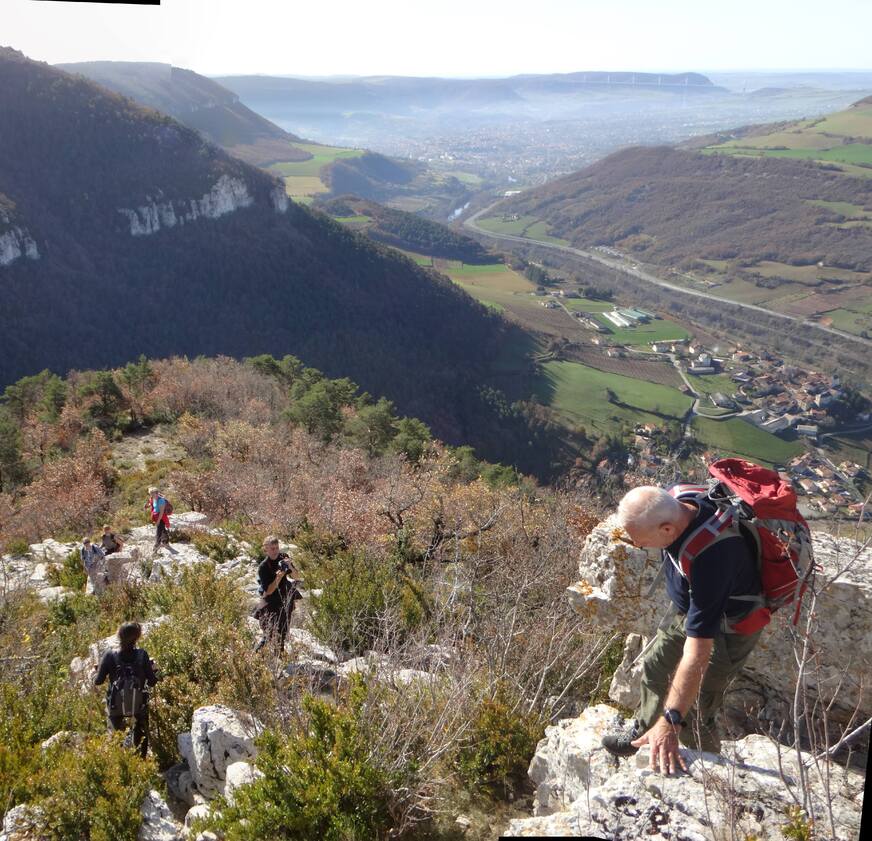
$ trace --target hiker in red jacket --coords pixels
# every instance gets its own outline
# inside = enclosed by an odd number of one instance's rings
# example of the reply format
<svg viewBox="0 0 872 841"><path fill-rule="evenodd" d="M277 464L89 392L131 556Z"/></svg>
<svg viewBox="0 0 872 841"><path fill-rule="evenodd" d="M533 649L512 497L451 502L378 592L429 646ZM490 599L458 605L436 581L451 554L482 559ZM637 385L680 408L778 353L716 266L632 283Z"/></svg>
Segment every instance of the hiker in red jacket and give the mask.
<svg viewBox="0 0 872 841"><path fill-rule="evenodd" d="M661 488L646 486L631 490L619 503L618 520L627 542L636 547L661 549L667 591L676 614L666 628L661 627L643 659L640 702L633 725L625 732L603 736L602 745L616 756L631 756L645 743L651 747L650 768L667 774L687 766L678 749L679 740L688 747L718 753L721 747L715 726L715 714L720 707L727 686L740 671L759 639L763 627L749 633L730 632L730 626L759 605L761 581L756 557L745 538L737 530L707 546L693 558L689 581L678 562L682 548L698 529L718 517L718 506L703 496L681 499Z"/></svg>
<svg viewBox="0 0 872 841"><path fill-rule="evenodd" d="M149 500L145 504L150 512L152 522L156 524L155 543L154 547L155 551L162 545L169 545L169 532L170 524L168 515L172 510L171 505L167 499L161 495L157 487L148 487Z"/></svg>

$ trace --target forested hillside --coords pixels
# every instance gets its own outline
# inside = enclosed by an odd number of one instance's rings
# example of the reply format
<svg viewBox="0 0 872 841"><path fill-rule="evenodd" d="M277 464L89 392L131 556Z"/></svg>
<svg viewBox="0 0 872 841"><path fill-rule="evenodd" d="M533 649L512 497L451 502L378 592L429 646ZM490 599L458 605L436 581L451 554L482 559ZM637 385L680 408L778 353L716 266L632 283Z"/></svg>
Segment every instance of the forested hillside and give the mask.
<svg viewBox="0 0 872 841"><path fill-rule="evenodd" d="M637 147L620 151L586 169L498 204L497 212L540 218L550 224L550 233L580 245L603 244L629 250L643 259L673 267L692 259L770 261L799 264L818 263L860 271L872 271L872 227L844 227L837 203L872 207L872 179L853 178L823 169L811 161L707 155L661 147Z"/></svg>
<svg viewBox="0 0 872 841"><path fill-rule="evenodd" d="M0 221L0 243L17 241L0 252L4 297L0 325L5 337L0 382L8 383L25 374L122 364L142 354L167 355L293 353L332 376L350 376L363 388L394 400L400 412L421 417L446 441L472 443L491 458L547 474L555 459L521 416L479 391L488 364L514 330L444 278L287 199L279 181L204 142L196 132L86 81L6 50L0 53L0 192L6 196Z"/></svg>
<svg viewBox="0 0 872 841"><path fill-rule="evenodd" d="M238 96L212 80L186 69L153 62L119 62L100 61L55 65L71 74L80 74L111 90L129 97L139 103L171 116L203 134L206 139L224 148L233 155L255 165L265 166L278 161L302 161L311 158L310 154L294 145L300 138L283 130L239 102Z"/></svg>
<svg viewBox="0 0 872 841"><path fill-rule="evenodd" d="M431 221L415 214L391 208L353 196L343 196L319 204L319 208L337 218L355 218L355 223L372 239L400 248L431 256L462 261L468 263L481 263L493 260L493 256L476 240L445 225Z"/></svg>

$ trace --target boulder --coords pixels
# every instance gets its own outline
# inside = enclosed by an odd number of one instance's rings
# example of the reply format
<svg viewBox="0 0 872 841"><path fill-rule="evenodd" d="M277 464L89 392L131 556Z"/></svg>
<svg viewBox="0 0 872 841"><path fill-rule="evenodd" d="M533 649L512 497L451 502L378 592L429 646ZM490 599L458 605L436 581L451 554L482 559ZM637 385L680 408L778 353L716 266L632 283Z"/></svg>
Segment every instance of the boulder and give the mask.
<svg viewBox="0 0 872 841"><path fill-rule="evenodd" d="M236 790L255 781L264 776L263 772L258 769L249 763L244 761L239 761L231 764L226 768L226 773L224 793L225 797L229 803L233 803Z"/></svg>
<svg viewBox="0 0 872 841"><path fill-rule="evenodd" d="M192 825L195 820L204 818L208 816L210 811L210 806L207 804L199 804L190 808L185 815L185 822L184 824L186 835L190 832Z"/></svg>
<svg viewBox="0 0 872 841"><path fill-rule="evenodd" d="M400 667L392 662L388 657L370 652L363 656L354 658L338 665L336 670L341 677L347 678L356 673L369 675L379 682L390 685L398 689L417 681L426 682L432 682L438 677L432 673L422 670Z"/></svg>
<svg viewBox="0 0 872 841"><path fill-rule="evenodd" d="M200 512L188 511L189 512L175 513L171 514L169 519L172 528L181 529L196 529L205 528L209 519L208 515Z"/></svg>
<svg viewBox="0 0 872 841"><path fill-rule="evenodd" d="M56 733L42 742L40 748L43 753L57 747L78 747L83 744L85 736L81 733L72 731L63 730Z"/></svg>
<svg viewBox="0 0 872 841"><path fill-rule="evenodd" d="M74 591L66 587L60 586L51 586L41 588L37 590L37 596L42 603L47 604L57 601L72 595Z"/></svg>
<svg viewBox="0 0 872 841"><path fill-rule="evenodd" d="M164 777L168 792L177 800L190 806L205 802L205 798L198 793L187 760L172 766L164 773ZM190 733L186 733L187 739L190 743Z"/></svg>
<svg viewBox="0 0 872 841"><path fill-rule="evenodd" d="M760 734L724 742L721 756L681 749L690 771L669 777L650 771L647 747L628 759L613 758L599 746L602 734L623 724L616 710L604 705L587 708L579 717L548 728L530 765L530 775L536 785L535 817L511 821L506 837L544 837L589 835L610 838L683 839L687 841L708 841L713 837L781 838L786 810L794 804L790 789L796 792L800 776L797 755ZM864 776L832 764L829 769L831 783L828 794L817 772L810 773L810 808L816 820L830 835L830 807L837 841L855 840L859 831ZM811 762L809 754L802 754L802 762Z"/></svg>
<svg viewBox="0 0 872 841"><path fill-rule="evenodd" d="M183 827L174 817L168 805L161 795L156 790L150 790L146 795L141 807L142 821L137 836L137 841L181 841L185 836Z"/></svg>
<svg viewBox="0 0 872 841"><path fill-rule="evenodd" d="M30 545L30 554L36 559L52 564L62 562L73 550L78 549L80 544L77 542L61 543L51 538L48 538L41 542Z"/></svg>
<svg viewBox="0 0 872 841"><path fill-rule="evenodd" d="M820 592L811 622L811 638L818 665L807 672L809 690L826 705L837 695L828 713L834 725L846 724L856 712L860 721L872 715L872 682L865 679L872 656L872 550L852 540L813 533L815 557L822 568L816 579ZM621 631L651 638L670 603L661 579L650 593L661 565L658 553L649 554L617 540L618 532L615 518L609 518L595 528L587 538L580 557L580 580L567 589L571 605L605 631ZM792 609L778 610L746 665L745 676L755 684L761 697L792 699L798 673L790 622ZM640 671L628 669L633 658L625 658L615 689L617 698L634 699ZM806 595L799 627L804 628L811 599Z"/></svg>
<svg viewBox="0 0 872 841"><path fill-rule="evenodd" d="M336 664L339 658L333 651L318 641L312 633L302 628L289 628L285 649L286 653L292 656L299 656L304 659L309 658Z"/></svg>
<svg viewBox="0 0 872 841"><path fill-rule="evenodd" d="M0 831L0 841L41 841L46 837L38 832L42 821L38 808L26 804L20 804L6 811Z"/></svg>
<svg viewBox="0 0 872 841"><path fill-rule="evenodd" d="M235 711L223 705L212 705L196 709L193 715L189 741L179 736L179 749L187 761L197 790L207 799L223 793L227 767L237 761L256 756L254 740L263 729L263 725L247 714Z"/></svg>

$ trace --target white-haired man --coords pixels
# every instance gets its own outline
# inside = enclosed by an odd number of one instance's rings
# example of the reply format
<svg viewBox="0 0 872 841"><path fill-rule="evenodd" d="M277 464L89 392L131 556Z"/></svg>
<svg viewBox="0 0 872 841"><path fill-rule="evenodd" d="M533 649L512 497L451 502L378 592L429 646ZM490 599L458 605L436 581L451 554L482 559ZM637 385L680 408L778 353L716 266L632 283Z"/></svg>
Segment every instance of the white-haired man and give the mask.
<svg viewBox="0 0 872 841"><path fill-rule="evenodd" d="M640 703L633 725L626 732L606 735L602 745L616 756L630 756L646 743L651 749L650 767L668 774L686 765L678 750L678 743L706 751L720 752L720 744L714 720L729 682L738 674L759 639L760 631L750 634L729 633L729 622L749 611L749 599L762 591L755 554L742 536L730 537L711 544L694 558L688 581L677 562L686 539L717 512L714 504L704 499L696 501L679 500L662 488L647 486L633 489L619 503L618 520L628 542L637 547L656 548L662 551L666 589L677 613L669 626L659 629L643 660Z"/></svg>

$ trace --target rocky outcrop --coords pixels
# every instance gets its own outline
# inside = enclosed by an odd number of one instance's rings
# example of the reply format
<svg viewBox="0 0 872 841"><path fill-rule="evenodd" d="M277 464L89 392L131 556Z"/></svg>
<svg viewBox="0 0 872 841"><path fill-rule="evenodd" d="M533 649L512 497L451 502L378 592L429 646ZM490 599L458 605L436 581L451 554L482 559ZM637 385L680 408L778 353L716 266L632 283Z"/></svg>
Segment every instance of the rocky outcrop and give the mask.
<svg viewBox="0 0 872 841"><path fill-rule="evenodd" d="M224 792L227 768L235 762L256 756L254 740L263 730L263 725L252 717L222 705L211 705L194 710L190 733L179 734L178 744L180 752L188 764L194 784L198 792L208 799Z"/></svg>
<svg viewBox="0 0 872 841"><path fill-rule="evenodd" d="M0 841L41 841L45 836L39 832L42 822L39 810L27 804L20 804L6 811L0 831Z"/></svg>
<svg viewBox="0 0 872 841"><path fill-rule="evenodd" d="M142 821L137 836L137 841L181 841L185 836L183 827L174 817L168 805L161 795L156 790L149 790L141 806Z"/></svg>
<svg viewBox="0 0 872 841"><path fill-rule="evenodd" d="M26 229L16 226L0 234L0 266L6 266L23 257L36 261L40 256L36 242Z"/></svg>
<svg viewBox="0 0 872 841"><path fill-rule="evenodd" d="M855 541L817 533L813 535L816 561L823 567L817 576L818 597L811 628L811 643L817 665L806 673L810 690L826 704L837 695L829 713L831 721L844 725L858 708L860 722L872 713L872 680L868 680L868 663L872 661L872 552ZM567 590L573 608L592 619L603 630L637 634L640 638L627 642L624 661L617 676L612 697L627 706L633 706L637 696L639 672L632 666L647 638L652 637L669 604L662 581L656 581L660 567L659 555L637 549L617 540L616 523L610 518L596 527L587 539L580 558L580 579ZM798 674L790 623L792 609L782 609L765 630L745 669L743 694L733 693L728 697L736 715L772 716L776 705L792 700ZM810 600L806 597L800 627L804 627ZM764 698L769 714L759 705ZM756 705L754 710L743 709L749 704Z"/></svg>
<svg viewBox="0 0 872 841"><path fill-rule="evenodd" d="M547 729L528 770L536 786L534 817L511 821L507 837L591 836L614 839L646 838L655 841L708 841L713 837L781 838L787 810L795 803L790 791L799 792L800 771L796 755L763 736L753 735L736 742L724 742L722 755L683 751L690 772L667 777L649 770L648 748L644 748L633 758L618 760L599 747L602 735L623 722L616 710L602 704L586 709L577 719L565 720ZM850 841L858 837L864 777L834 765L830 769L830 786L827 792L820 775L811 770L809 813L831 833L830 809L837 840Z"/></svg>
<svg viewBox="0 0 872 841"><path fill-rule="evenodd" d="M245 181L240 178L223 174L209 192L198 199L160 201L160 197L151 199L146 204L133 208L119 208L118 212L127 219L131 236L144 236L156 233L160 230L192 222L201 218L215 219L253 204L254 200ZM277 193L282 188L278 186L270 193L270 202L276 212L285 212L288 206L286 194L284 204Z"/></svg>

